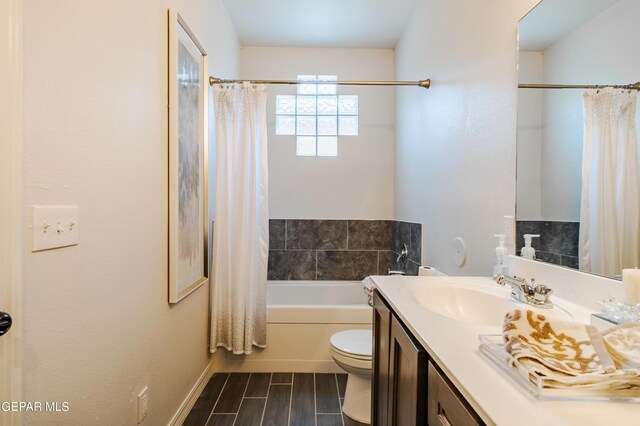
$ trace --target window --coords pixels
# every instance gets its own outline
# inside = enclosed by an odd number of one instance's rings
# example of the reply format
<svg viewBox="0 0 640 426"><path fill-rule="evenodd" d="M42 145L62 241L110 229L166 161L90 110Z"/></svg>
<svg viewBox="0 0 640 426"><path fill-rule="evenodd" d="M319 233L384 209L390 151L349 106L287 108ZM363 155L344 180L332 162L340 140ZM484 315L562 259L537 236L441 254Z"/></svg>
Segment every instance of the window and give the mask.
<svg viewBox="0 0 640 426"><path fill-rule="evenodd" d="M358 95L337 95L337 85L329 82L338 80L335 75L298 75L298 81L321 82L329 83L321 83L297 84L297 95L277 95L276 100L276 135L296 135L296 156L337 156L337 142L338 136L358 136Z"/></svg>

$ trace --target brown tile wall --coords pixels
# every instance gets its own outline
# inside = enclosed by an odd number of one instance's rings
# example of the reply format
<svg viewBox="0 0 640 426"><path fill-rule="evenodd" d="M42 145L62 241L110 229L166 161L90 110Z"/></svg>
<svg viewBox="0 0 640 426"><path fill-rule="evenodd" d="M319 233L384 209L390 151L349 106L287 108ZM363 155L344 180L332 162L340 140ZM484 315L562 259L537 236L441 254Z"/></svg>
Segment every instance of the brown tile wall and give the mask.
<svg viewBox="0 0 640 426"><path fill-rule="evenodd" d="M270 223L269 236L270 240L268 280L360 280L369 275L387 274L388 270L402 268L396 261L403 244L407 245L410 254L405 266L407 274L416 275L421 259L421 224L384 220L324 220L272 219Z"/></svg>

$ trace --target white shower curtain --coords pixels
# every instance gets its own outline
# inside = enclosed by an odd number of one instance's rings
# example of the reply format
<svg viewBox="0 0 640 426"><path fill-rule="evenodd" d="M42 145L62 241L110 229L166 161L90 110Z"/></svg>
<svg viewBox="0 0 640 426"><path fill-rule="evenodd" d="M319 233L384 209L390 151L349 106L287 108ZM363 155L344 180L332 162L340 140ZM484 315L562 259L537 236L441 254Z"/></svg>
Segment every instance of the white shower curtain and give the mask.
<svg viewBox="0 0 640 426"><path fill-rule="evenodd" d="M622 269L637 266L640 258L640 180L638 170L638 144L635 124L637 92L608 88L597 91L592 90L584 92L584 135L579 253L580 269L604 275L619 275Z"/></svg>
<svg viewBox="0 0 640 426"><path fill-rule="evenodd" d="M215 209L212 259L210 352L215 352L219 345L236 354L250 354L254 346L266 347L266 291L268 248L268 192L266 109L266 86L246 83L240 85L214 85L217 137L216 162Z"/></svg>

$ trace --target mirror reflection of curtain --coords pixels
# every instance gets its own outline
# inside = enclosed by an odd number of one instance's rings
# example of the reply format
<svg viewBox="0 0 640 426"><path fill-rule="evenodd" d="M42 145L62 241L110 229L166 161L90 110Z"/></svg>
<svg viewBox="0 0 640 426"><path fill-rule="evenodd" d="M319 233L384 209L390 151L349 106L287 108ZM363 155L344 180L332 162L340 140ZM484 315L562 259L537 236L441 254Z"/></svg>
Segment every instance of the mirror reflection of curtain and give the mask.
<svg viewBox="0 0 640 426"><path fill-rule="evenodd" d="M640 262L640 179L638 169L638 144L635 122L637 92L609 88L605 89L584 91L584 135L579 253L580 269L604 275L618 275L623 268L636 267Z"/></svg>
<svg viewBox="0 0 640 426"><path fill-rule="evenodd" d="M246 83L240 85L214 85L217 139L216 152L216 165L215 216L213 242L213 263L211 277L211 314L210 351L214 353L219 345L236 354L250 354L254 346L264 348L266 344L266 289L269 235L268 230L268 195L266 101L266 86Z"/></svg>

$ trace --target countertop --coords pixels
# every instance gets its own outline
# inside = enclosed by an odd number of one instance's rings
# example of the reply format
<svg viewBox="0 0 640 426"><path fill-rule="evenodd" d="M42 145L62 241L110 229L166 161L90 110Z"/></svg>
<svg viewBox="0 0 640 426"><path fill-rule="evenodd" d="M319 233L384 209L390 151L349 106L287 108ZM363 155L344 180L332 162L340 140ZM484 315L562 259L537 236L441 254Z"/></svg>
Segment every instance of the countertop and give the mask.
<svg viewBox="0 0 640 426"><path fill-rule="evenodd" d="M398 316L428 352L431 358L439 365L470 404L487 424L527 426L525 425L640 425L640 403L605 401L560 401L538 400L522 388L505 373L499 370L480 354L478 335L483 334L501 334L500 326L481 325L458 321L424 308L406 290L408 286L461 282L467 285L488 286L493 292L497 286L499 291L510 292L505 288L500 288L491 278L448 277L373 276L374 284ZM565 300L556 300L571 313L575 321L589 323L590 310Z"/></svg>

